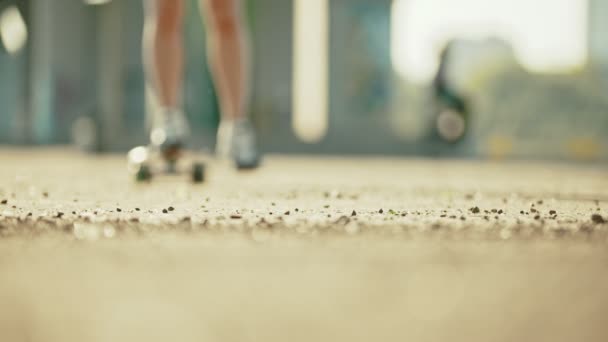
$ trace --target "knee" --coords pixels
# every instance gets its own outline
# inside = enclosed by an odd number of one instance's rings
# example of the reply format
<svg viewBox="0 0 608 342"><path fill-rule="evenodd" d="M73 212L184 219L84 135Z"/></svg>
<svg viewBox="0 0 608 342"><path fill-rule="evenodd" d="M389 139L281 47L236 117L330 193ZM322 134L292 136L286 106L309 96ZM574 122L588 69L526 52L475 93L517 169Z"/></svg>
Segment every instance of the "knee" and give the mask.
<svg viewBox="0 0 608 342"><path fill-rule="evenodd" d="M207 8L209 12L208 15L210 28L213 33L218 35L224 39L232 37L237 35L242 24L240 14L240 3L236 0L207 0L208 4Z"/></svg>
<svg viewBox="0 0 608 342"><path fill-rule="evenodd" d="M163 36L178 34L180 34L182 29L183 13L183 0L157 0L157 6L156 20L157 26L157 34Z"/></svg>

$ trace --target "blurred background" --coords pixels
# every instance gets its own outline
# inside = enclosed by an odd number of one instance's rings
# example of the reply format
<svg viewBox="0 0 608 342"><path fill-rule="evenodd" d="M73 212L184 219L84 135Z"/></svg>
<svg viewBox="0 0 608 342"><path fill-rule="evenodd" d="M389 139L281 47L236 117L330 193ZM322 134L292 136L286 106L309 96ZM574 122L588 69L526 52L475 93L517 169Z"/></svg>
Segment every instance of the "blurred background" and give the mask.
<svg viewBox="0 0 608 342"><path fill-rule="evenodd" d="M264 151L276 153L383 154L483 158L553 159L591 162L608 160L608 38L608 0L248 0L247 6L255 52L253 114ZM142 5L140 0L0 0L0 143L26 145L74 144L91 152L122 151L147 142L145 122L146 99L141 58ZM184 32L187 43L187 69L184 91L185 108L191 120L195 146L212 148L219 116L215 93L205 61L204 26L195 0L187 0L189 8Z"/></svg>

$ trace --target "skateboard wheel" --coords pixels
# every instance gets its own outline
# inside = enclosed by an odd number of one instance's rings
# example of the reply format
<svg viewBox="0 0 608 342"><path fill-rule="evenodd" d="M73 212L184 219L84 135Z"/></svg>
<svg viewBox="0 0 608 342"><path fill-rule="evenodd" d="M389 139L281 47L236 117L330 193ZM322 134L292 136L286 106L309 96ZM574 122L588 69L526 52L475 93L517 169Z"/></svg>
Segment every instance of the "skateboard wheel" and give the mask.
<svg viewBox="0 0 608 342"><path fill-rule="evenodd" d="M152 173L149 166L144 164L143 164L139 166L139 168L136 173L136 181L139 182L146 182L151 180L152 178Z"/></svg>
<svg viewBox="0 0 608 342"><path fill-rule="evenodd" d="M191 177L192 175L192 181L195 183L203 183L205 180L205 165L202 163L194 163L192 167L192 172Z"/></svg>

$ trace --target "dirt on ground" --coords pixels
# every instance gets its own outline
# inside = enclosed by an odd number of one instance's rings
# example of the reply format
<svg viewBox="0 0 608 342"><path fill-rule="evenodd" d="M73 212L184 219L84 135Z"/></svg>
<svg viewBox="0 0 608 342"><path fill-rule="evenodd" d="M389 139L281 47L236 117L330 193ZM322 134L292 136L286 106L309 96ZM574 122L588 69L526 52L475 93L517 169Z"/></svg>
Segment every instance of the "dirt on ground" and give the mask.
<svg viewBox="0 0 608 342"><path fill-rule="evenodd" d="M158 176L150 183L137 184L126 170L124 155L92 156L61 149L0 150L0 341L405 341L608 341L608 178L607 165L571 165L560 163L396 159L268 156L259 171L237 172L226 162L208 161L207 183L194 185L184 176Z"/></svg>

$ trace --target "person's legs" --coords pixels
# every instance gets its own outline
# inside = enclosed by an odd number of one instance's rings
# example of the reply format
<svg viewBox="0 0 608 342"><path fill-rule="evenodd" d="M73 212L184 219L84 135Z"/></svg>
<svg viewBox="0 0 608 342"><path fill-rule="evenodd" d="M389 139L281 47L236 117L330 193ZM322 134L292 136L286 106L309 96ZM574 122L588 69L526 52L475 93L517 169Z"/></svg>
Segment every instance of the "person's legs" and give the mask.
<svg viewBox="0 0 608 342"><path fill-rule="evenodd" d="M153 145L175 147L182 144L187 134L187 124L181 108L181 90L183 78L183 56L182 27L184 4L182 0L143 0L146 14L142 49L146 79L160 108L156 108L151 115L152 123L151 140Z"/></svg>
<svg viewBox="0 0 608 342"><path fill-rule="evenodd" d="M253 128L249 122L250 72L251 59L249 35L243 12L242 0L201 0L201 5L205 19L207 34L208 61L211 69L218 94L222 116L222 123L218 132L218 154L226 154L231 153L239 167L246 168L257 166L259 160Z"/></svg>

